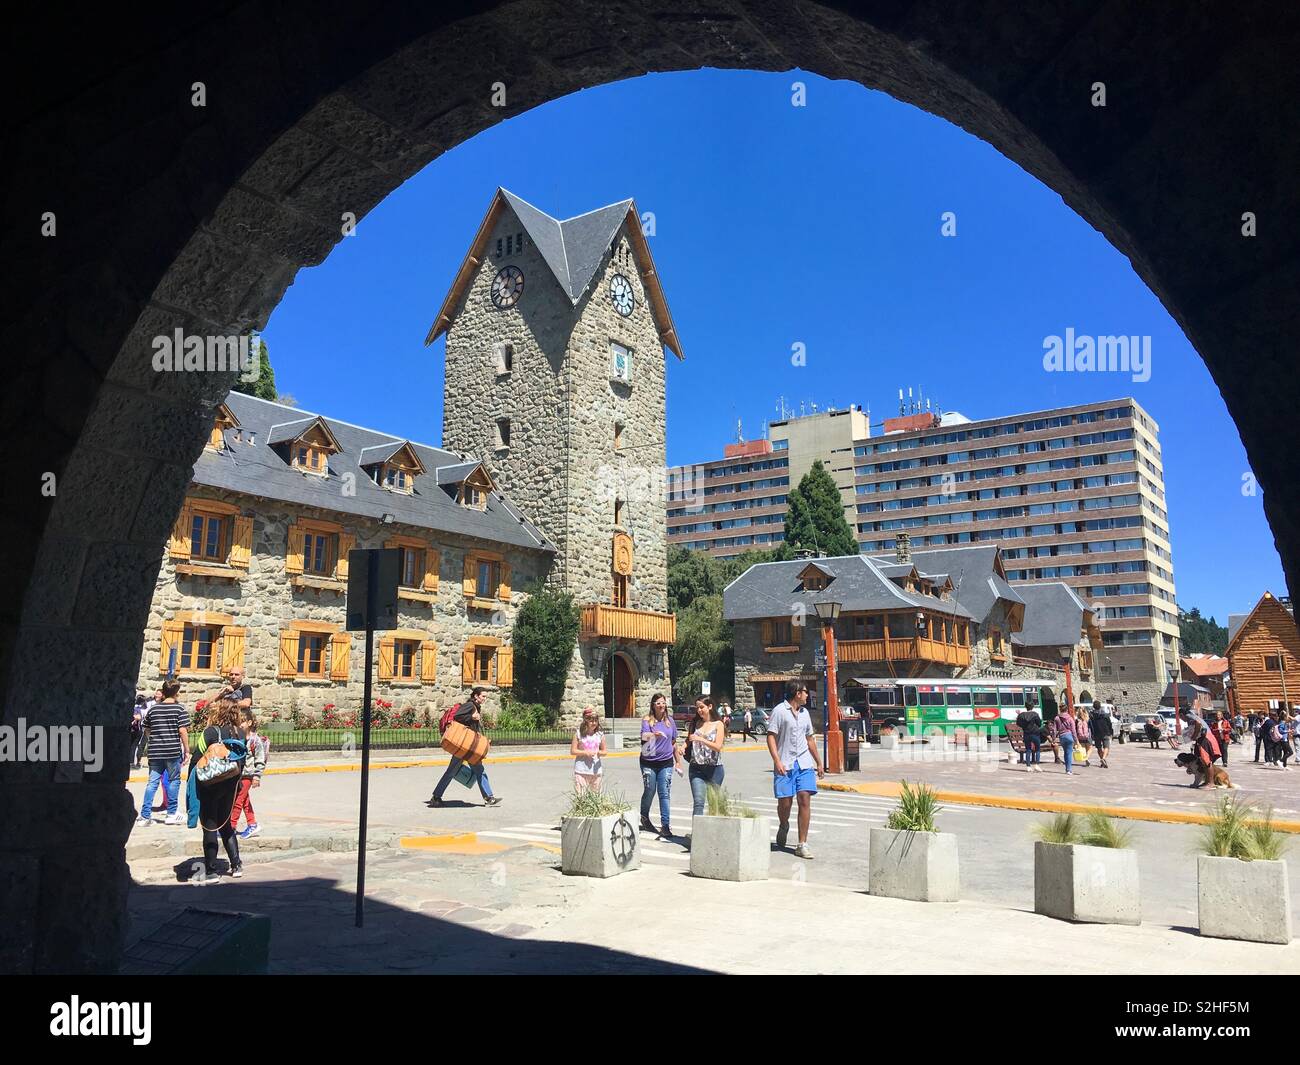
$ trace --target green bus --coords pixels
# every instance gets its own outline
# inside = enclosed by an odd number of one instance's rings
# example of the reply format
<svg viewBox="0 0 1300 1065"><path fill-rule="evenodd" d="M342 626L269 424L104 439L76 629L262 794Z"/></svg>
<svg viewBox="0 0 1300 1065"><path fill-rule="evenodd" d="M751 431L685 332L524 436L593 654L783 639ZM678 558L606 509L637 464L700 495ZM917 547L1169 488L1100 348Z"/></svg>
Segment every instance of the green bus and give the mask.
<svg viewBox="0 0 1300 1065"><path fill-rule="evenodd" d="M874 730L887 723L906 727L911 735L929 735L941 731L946 734L964 728L996 729L997 736L1005 736L1005 727L1024 710L1027 698L1031 697L1041 715L1044 702L1044 687L1055 698L1051 685L1033 681L998 678L855 678L846 688L847 702L870 713Z"/></svg>

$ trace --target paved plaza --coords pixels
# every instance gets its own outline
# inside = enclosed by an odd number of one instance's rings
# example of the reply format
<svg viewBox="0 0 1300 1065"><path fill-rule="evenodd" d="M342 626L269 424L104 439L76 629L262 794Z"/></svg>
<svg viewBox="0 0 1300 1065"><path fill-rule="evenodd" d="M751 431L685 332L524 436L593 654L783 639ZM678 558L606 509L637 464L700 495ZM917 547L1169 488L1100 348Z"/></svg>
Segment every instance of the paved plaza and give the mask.
<svg viewBox="0 0 1300 1065"><path fill-rule="evenodd" d="M1193 817L1217 796L1188 789L1172 753L1127 746L1115 750L1110 770L1082 766L1069 778L1049 761L1043 774L1027 774L1012 762L907 761L873 749L858 773L845 774L814 799L810 862L774 851L770 880L742 885L691 879L687 841L644 838L642 869L604 882L559 873L559 817L566 805L571 763L560 752L499 753L487 763L500 806L487 809L478 794L453 784L441 810L426 805L446 758L438 752L371 773L366 928L352 927L359 772L340 759L280 763L254 796L264 835L245 844L247 876L199 887L188 883L199 834L158 824L134 830L127 851L136 883L131 896L132 936L144 933L184 904L265 912L273 916L272 967L274 971L536 971L549 965L567 971L770 971L773 958L788 958L789 971L1120 972L1300 972L1300 950L1199 938L1196 932L1196 824L1132 820L1142 879L1143 926L1136 928L1070 925L1033 914L1033 825L1049 813L975 803L1107 805L1147 816ZM883 825L900 779L922 780L971 802L945 802L937 824L960 838L962 902L928 906L866 895L869 828ZM726 750L727 787L775 822L769 758L752 743ZM1295 815L1300 776L1230 761L1244 786L1233 793L1275 805L1281 818ZM636 754L609 758L606 787L635 802L641 793ZM690 787L679 777L672 791L673 828L684 837L690 831ZM1292 868L1293 906L1300 917L1300 870Z"/></svg>

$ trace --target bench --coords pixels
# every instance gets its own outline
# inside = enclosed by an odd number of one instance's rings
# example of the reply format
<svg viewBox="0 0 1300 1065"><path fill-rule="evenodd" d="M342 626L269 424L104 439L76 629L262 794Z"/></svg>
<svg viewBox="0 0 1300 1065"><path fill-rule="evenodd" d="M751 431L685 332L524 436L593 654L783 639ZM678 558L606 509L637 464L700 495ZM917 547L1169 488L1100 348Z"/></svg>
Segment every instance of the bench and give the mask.
<svg viewBox="0 0 1300 1065"><path fill-rule="evenodd" d="M1005 726L1006 735L1013 751L1019 755L1024 755L1026 747L1022 727L1009 721ZM1060 746L1056 739L1048 735L1045 728L1041 735L1040 749L1048 749L1052 751L1054 762L1060 763Z"/></svg>

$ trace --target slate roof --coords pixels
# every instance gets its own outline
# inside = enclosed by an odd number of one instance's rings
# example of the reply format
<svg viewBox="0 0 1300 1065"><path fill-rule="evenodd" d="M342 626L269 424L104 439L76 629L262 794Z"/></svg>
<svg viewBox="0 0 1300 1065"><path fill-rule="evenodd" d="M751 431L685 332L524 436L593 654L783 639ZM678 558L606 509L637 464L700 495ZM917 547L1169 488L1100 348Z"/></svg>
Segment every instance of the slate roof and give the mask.
<svg viewBox="0 0 1300 1065"><path fill-rule="evenodd" d="M609 250L620 226L627 222L630 242L642 270L641 277L662 343L681 359L681 347L660 281L632 199L627 199L560 221L502 187L498 190L424 343L429 344L450 327L458 303L482 257L491 230L501 210L508 206L519 220L572 305L576 307L588 291Z"/></svg>
<svg viewBox="0 0 1300 1065"><path fill-rule="evenodd" d="M464 476L444 478L445 472L473 470L478 463L459 453L410 442L426 472L415 476L412 494L397 493L375 484L360 462L373 463L392 444L394 452L404 441L391 435L233 392L224 401L239 422L239 428L225 430L226 449L219 451L205 449L194 466L193 481L198 485L379 520L385 513L393 515L394 523L552 553L557 548L500 493L490 493L484 512L457 503L441 485L458 482ZM328 476L301 472L291 466L285 449L273 446L274 440L293 440L293 430L276 426L297 426L300 433L319 416L340 444L341 452L328 456ZM342 477L349 472L355 476L355 495L344 495Z"/></svg>
<svg viewBox="0 0 1300 1065"><path fill-rule="evenodd" d="M1240 614L1228 614L1227 624L1229 644L1235 638L1237 631L1250 614L1241 612Z"/></svg>
<svg viewBox="0 0 1300 1065"><path fill-rule="evenodd" d="M994 569L999 550L998 545L973 545L968 547L941 548L912 551L912 564L921 575L941 581L945 575L952 581L954 597L968 610L971 617L980 622L987 618L998 598L1017 604L1025 601ZM894 554L870 556L878 565L899 567Z"/></svg>
<svg viewBox="0 0 1300 1065"><path fill-rule="evenodd" d="M501 189L502 195L514 211L572 303L576 305L588 288L614 237L633 203L630 198L563 221L551 217L507 190Z"/></svg>
<svg viewBox="0 0 1300 1065"><path fill-rule="evenodd" d="M862 554L827 558L803 559L755 564L724 588L724 617L731 621L776 617L791 614L802 604L810 618L816 618L814 602L832 600L841 603L843 611L903 611L917 608L967 618L972 616L960 602L907 592L893 583L875 562ZM803 591L797 575L811 563L835 576L825 590Z"/></svg>
<svg viewBox="0 0 1300 1065"><path fill-rule="evenodd" d="M1050 647L1073 646L1082 638L1085 611L1089 609L1069 586L1061 582L1037 582L1019 586L1017 590L1026 605L1024 621L1020 631L1012 634L1012 644L1027 647Z"/></svg>

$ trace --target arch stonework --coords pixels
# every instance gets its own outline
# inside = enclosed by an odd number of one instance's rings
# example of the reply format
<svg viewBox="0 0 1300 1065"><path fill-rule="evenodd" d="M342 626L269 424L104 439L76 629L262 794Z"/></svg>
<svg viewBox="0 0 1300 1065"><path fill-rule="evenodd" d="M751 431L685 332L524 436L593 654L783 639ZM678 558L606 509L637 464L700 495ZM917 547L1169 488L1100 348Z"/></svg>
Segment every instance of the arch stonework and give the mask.
<svg viewBox="0 0 1300 1065"><path fill-rule="evenodd" d="M313 4L190 4L160 20L147 8L86 13L76 41L58 30L56 8L24 25L13 51L41 56L41 74L9 96L7 222L0 239L9 278L0 303L8 373L0 409L6 456L0 589L0 677L5 723L107 725L110 745L104 771L85 775L75 766L0 764L1 969L16 971L112 971L123 947L128 879L123 853L132 813L127 791L127 708L163 544L229 376L154 372L151 338L172 333L222 334L263 325L299 268L321 262L340 238L345 211L361 218L390 191L446 150L503 119L575 90L649 72L705 67L805 70L874 87L961 125L1040 178L1127 256L1204 358L1241 433L1290 582L1300 573L1300 419L1293 341L1300 281L1294 175L1300 170L1297 16L1282 5L1242 2L1142 6L1055 0L998 14L927 0L824 5L786 0L716 0L704 9L669 4L650 11L629 0L520 0L514 3L358 4L321 19ZM507 108L490 105L495 81L507 84ZM1092 106L1094 83L1106 83L1107 107ZM1242 237L1243 212L1255 216L1258 236ZM45 211L56 218L56 237L40 235ZM194 83L203 82L207 106L191 105ZM51 472L58 491L41 494Z"/></svg>

